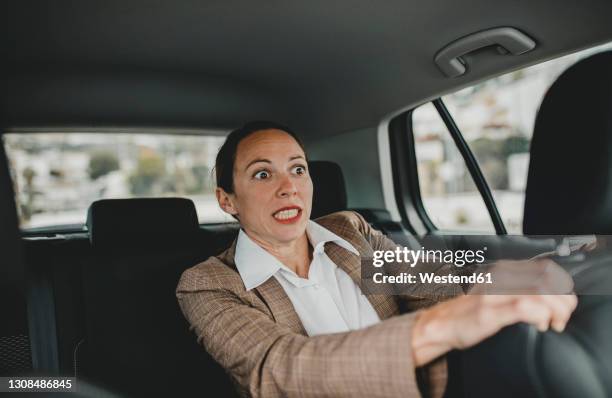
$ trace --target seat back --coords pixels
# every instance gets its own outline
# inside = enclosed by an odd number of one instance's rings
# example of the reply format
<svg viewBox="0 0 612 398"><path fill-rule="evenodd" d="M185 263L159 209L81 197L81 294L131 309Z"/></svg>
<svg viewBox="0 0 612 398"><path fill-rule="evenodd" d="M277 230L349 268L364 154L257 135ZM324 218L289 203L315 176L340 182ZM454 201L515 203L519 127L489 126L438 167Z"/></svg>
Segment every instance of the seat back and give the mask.
<svg viewBox="0 0 612 398"><path fill-rule="evenodd" d="M338 164L330 161L309 161L309 171L313 184L313 201L312 205L311 218L315 219L328 214L347 209L347 197L345 181L341 168Z"/></svg>
<svg viewBox="0 0 612 398"><path fill-rule="evenodd" d="M19 233L14 192L2 141L0 136L0 254L1 258L0 275L0 312L4 320L0 324L0 376L22 375L32 370L32 365L25 292L25 272L23 264L22 248Z"/></svg>
<svg viewBox="0 0 612 398"><path fill-rule="evenodd" d="M194 205L190 200L177 198L150 199L101 200L91 205L88 216L92 254L91 262L83 269L83 285L86 313L86 344L81 351L82 375L88 381L128 396L168 395L173 396L198 396L217 389L224 396L234 394L233 387L225 373L197 342L179 308L175 295L175 288L183 271L214 254L207 245L207 236L200 231Z"/></svg>
<svg viewBox="0 0 612 398"><path fill-rule="evenodd" d="M314 219L336 212L348 209L346 184L344 178L341 168L337 163L330 161L309 161L309 171L313 184L313 200L311 218ZM404 229L401 224L392 220L388 211L384 209L367 209L352 209L359 213L375 228L386 234L391 239L398 244L408 247L416 248L420 247L419 242Z"/></svg>

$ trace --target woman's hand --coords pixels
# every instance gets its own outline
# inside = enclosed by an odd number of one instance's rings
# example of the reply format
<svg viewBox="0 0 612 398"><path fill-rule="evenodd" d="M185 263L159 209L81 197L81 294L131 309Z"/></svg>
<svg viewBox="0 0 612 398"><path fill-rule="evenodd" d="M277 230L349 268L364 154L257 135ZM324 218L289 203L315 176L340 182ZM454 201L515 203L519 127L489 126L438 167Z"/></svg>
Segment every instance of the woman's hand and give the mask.
<svg viewBox="0 0 612 398"><path fill-rule="evenodd" d="M562 332L577 304L577 297L572 294L559 294L570 292L573 286L571 278L564 270L551 260L544 259L535 261L501 261L491 269L492 277L497 279L496 291L501 288L509 294L489 294L483 285L477 285L466 295L443 302L422 311L419 315L413 329L412 338L413 354L416 366L420 366L453 349L463 349L472 346L493 335L504 327L519 322L524 322L535 325L540 331L546 331L551 327L558 332Z"/></svg>

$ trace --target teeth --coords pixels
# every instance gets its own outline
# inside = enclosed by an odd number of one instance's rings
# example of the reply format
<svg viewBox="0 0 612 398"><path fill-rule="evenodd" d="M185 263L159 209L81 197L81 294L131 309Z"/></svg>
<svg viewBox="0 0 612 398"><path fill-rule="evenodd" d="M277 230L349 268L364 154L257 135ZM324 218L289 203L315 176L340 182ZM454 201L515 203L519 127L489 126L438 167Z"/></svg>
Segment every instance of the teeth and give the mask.
<svg viewBox="0 0 612 398"><path fill-rule="evenodd" d="M274 217L277 219L282 220L293 218L297 216L298 214L298 209L292 209L288 210L285 210L275 213Z"/></svg>

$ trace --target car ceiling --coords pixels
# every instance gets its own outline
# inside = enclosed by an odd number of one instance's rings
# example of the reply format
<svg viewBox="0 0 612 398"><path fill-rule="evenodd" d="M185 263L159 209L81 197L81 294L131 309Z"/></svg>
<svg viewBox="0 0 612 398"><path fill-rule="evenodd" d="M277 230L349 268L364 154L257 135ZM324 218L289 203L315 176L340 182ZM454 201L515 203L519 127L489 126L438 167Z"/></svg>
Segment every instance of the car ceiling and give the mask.
<svg viewBox="0 0 612 398"><path fill-rule="evenodd" d="M484 0L399 1L349 0L336 1L244 0L206 1L185 0L163 1L139 0L71 1L59 0L44 2L22 0L1 3L0 45L3 55L0 96L1 124L5 129L29 126L153 126L230 128L250 119L272 119L283 122L312 137L376 125L385 116L430 98L500 73L586 47L612 40L612 2L605 0L496 1ZM493 49L468 57L469 73L456 79L445 78L432 61L436 52L447 44L467 34L499 26L512 26L530 35L538 44L535 51L519 56L494 56Z"/></svg>

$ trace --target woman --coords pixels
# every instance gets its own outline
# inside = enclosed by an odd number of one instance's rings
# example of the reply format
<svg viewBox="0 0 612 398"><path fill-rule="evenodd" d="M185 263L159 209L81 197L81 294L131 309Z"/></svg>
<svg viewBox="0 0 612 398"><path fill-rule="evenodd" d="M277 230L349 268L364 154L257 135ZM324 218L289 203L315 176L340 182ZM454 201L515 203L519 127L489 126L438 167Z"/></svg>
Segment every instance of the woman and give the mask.
<svg viewBox="0 0 612 398"><path fill-rule="evenodd" d="M395 250L395 244L370 226L355 212L341 212L310 221L313 188L302 143L288 128L269 122L252 122L230 133L216 159L217 197L220 207L239 221L241 228L237 240L223 253L185 271L178 285L177 294L182 311L206 349L236 380L245 396L409 396L442 396L446 382L446 363L443 355L450 350L474 345L507 325L521 321L532 323L541 329L563 330L577 302L574 295L540 296L465 295L457 288L439 297L458 296L437 304L408 296L362 295L359 285L360 258L375 250ZM571 280L550 260L538 260L537 267L526 267L526 271L545 275L543 285L556 278L571 284ZM499 262L492 273L502 274L517 267L516 262ZM416 311L399 315L400 300Z"/></svg>

